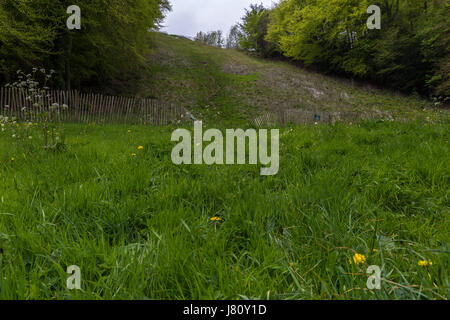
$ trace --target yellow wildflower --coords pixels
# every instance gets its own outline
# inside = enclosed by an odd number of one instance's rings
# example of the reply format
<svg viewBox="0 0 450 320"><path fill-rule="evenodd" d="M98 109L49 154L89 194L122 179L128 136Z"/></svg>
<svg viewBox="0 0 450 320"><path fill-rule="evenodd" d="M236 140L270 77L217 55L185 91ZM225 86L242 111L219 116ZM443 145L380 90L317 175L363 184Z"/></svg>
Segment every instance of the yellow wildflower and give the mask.
<svg viewBox="0 0 450 320"><path fill-rule="evenodd" d="M11 161L15 161L15 158L13 157L12 156Z"/></svg>
<svg viewBox="0 0 450 320"><path fill-rule="evenodd" d="M374 248L373 251L375 253L379 251L379 250Z"/></svg>
<svg viewBox="0 0 450 320"><path fill-rule="evenodd" d="M427 267L432 265L433 264L432 261L420 260L422 261L418 261L418 265L420 266Z"/></svg>
<svg viewBox="0 0 450 320"><path fill-rule="evenodd" d="M294 267L294 263L292 262L291 261L289 265L292 267Z"/></svg>
<svg viewBox="0 0 450 320"><path fill-rule="evenodd" d="M138 146L138 150L143 150L145 148L142 146Z"/></svg>
<svg viewBox="0 0 450 320"><path fill-rule="evenodd" d="M353 257L353 263L354 261L355 265L359 265L360 263L364 263L366 261L366 257L364 255L356 253ZM349 261L350 265L352 262L350 259Z"/></svg>
<svg viewBox="0 0 450 320"><path fill-rule="evenodd" d="M130 154L134 157L136 156L136 153L134 153Z"/></svg>
<svg viewBox="0 0 450 320"><path fill-rule="evenodd" d="M213 217L209 220L214 221L222 221L222 219L220 217L216 216Z"/></svg>
<svg viewBox="0 0 450 320"><path fill-rule="evenodd" d="M131 130L128 130L128 133L131 133Z"/></svg>

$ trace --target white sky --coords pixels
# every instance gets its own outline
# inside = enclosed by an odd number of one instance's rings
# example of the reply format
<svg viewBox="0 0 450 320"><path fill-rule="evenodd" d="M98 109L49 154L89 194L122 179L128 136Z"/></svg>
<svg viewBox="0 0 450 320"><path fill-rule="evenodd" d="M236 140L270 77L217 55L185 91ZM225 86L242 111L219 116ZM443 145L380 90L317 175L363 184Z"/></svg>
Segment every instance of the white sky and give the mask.
<svg viewBox="0 0 450 320"><path fill-rule="evenodd" d="M163 24L165 27L160 30L173 34L194 37L198 31L205 31L222 30L226 36L231 26L240 21L241 17L245 14L245 8L249 8L250 4L261 3L266 7L271 7L273 2L279 2L276 0L169 0L172 6L172 10L167 16Z"/></svg>

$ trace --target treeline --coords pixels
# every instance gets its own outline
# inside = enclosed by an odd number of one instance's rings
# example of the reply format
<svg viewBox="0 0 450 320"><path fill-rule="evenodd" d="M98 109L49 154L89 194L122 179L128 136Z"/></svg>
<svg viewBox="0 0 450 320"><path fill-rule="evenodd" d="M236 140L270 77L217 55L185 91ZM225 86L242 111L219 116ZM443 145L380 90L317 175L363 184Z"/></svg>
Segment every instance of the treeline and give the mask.
<svg viewBox="0 0 450 320"><path fill-rule="evenodd" d="M169 0L77 0L75 4L81 8L81 30L69 30L66 23L70 15L67 11L68 7L74 4L73 1L61 0L0 0L0 85L13 80L18 69L28 70L32 67L44 68L56 70L56 86L65 89L98 86L105 87L121 77L125 77L141 69L145 55L149 49L148 30L157 29L165 14L170 8Z"/></svg>
<svg viewBox="0 0 450 320"><path fill-rule="evenodd" d="M266 8L261 5L252 5L247 11L241 22L232 28L226 42L229 48L240 48L256 52L265 57L280 55L314 66L325 72L330 72L372 81L406 92L416 92L421 94L448 97L450 93L450 2L446 0L283 0L272 8ZM370 15L366 11L371 4L381 7L381 29L369 30L366 25Z"/></svg>
<svg viewBox="0 0 450 320"><path fill-rule="evenodd" d="M204 44L212 46L223 47L225 41L223 35L223 33L220 29L216 31L202 32L198 32L194 38L194 41L200 42Z"/></svg>

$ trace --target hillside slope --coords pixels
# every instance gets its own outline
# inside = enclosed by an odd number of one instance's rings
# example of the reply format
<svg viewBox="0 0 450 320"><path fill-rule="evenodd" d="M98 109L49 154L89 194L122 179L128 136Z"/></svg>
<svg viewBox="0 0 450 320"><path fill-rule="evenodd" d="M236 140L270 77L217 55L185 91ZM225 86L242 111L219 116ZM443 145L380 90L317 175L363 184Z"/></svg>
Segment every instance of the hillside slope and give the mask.
<svg viewBox="0 0 450 320"><path fill-rule="evenodd" d="M161 33L151 33L153 52L148 58L151 73L147 83L143 84L142 94L167 102L181 104L189 109L199 118L205 121L239 123L246 122L269 111L275 111L281 109L300 109L318 112L325 111L348 111L362 113L378 114L383 118L402 120L418 118L437 120L448 117L448 111L435 109L433 104L417 97L409 97L364 85L355 85L349 80L335 78L307 71L287 62L260 59L235 50L217 48L204 45L179 36L173 36Z"/></svg>

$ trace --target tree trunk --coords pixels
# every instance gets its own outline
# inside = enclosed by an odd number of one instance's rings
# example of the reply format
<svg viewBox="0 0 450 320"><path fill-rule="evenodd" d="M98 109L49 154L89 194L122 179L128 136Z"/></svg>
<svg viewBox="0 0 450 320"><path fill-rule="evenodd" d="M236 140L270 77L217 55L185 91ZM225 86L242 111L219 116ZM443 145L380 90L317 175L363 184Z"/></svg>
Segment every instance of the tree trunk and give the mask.
<svg viewBox="0 0 450 320"><path fill-rule="evenodd" d="M397 15L399 11L399 0L397 0L396 4L396 8L395 15Z"/></svg>
<svg viewBox="0 0 450 320"><path fill-rule="evenodd" d="M71 33L67 33L65 47L65 52L64 56L65 62L65 86L66 90L71 90L71 67L70 60L71 62L72 42L72 38L70 34Z"/></svg>
<svg viewBox="0 0 450 320"><path fill-rule="evenodd" d="M389 0L386 0L384 1L385 5L387 14L389 21L391 18L391 6L389 4Z"/></svg>

